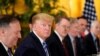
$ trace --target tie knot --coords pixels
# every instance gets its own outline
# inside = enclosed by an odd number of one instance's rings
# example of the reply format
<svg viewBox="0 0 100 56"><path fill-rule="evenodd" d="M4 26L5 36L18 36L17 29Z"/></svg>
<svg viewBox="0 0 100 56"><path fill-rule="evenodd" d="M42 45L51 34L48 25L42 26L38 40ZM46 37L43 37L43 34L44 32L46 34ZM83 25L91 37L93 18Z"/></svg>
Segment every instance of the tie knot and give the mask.
<svg viewBox="0 0 100 56"><path fill-rule="evenodd" d="M12 52L10 48L8 48L8 55L11 56L12 56Z"/></svg>
<svg viewBox="0 0 100 56"><path fill-rule="evenodd" d="M43 48L46 54L46 56L49 56L49 52L48 51L46 42L43 42L42 46L43 44Z"/></svg>
<svg viewBox="0 0 100 56"><path fill-rule="evenodd" d="M12 49L8 48L8 52L11 52L11 50Z"/></svg>
<svg viewBox="0 0 100 56"><path fill-rule="evenodd" d="M43 42L43 46L44 48L48 46L47 45L46 42Z"/></svg>

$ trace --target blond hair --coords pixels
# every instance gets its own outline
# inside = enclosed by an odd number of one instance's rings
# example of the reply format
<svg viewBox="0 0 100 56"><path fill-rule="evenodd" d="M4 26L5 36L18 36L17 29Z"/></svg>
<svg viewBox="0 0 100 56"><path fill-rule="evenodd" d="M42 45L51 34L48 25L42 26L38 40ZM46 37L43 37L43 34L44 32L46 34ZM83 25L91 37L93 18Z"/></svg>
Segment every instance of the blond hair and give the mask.
<svg viewBox="0 0 100 56"><path fill-rule="evenodd" d="M54 17L48 14L44 13L39 13L33 16L32 17L32 23L36 22L38 20L45 20L51 22L55 21L54 20Z"/></svg>

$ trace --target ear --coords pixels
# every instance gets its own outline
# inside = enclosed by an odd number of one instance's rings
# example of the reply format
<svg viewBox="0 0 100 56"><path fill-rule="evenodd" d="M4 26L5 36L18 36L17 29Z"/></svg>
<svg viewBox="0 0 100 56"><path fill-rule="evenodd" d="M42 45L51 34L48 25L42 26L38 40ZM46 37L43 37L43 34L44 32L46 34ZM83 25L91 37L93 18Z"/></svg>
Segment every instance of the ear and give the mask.
<svg viewBox="0 0 100 56"><path fill-rule="evenodd" d="M2 31L0 27L0 37L2 32Z"/></svg>
<svg viewBox="0 0 100 56"><path fill-rule="evenodd" d="M29 28L32 29L32 24L29 24Z"/></svg>
<svg viewBox="0 0 100 56"><path fill-rule="evenodd" d="M29 24L30 31L33 30L33 27L35 31L36 25L34 24Z"/></svg>
<svg viewBox="0 0 100 56"><path fill-rule="evenodd" d="M4 35L4 31L5 33L4 29L0 28L0 36Z"/></svg>
<svg viewBox="0 0 100 56"><path fill-rule="evenodd" d="M56 24L55 25L55 29L59 28L58 25L59 27L58 23Z"/></svg>

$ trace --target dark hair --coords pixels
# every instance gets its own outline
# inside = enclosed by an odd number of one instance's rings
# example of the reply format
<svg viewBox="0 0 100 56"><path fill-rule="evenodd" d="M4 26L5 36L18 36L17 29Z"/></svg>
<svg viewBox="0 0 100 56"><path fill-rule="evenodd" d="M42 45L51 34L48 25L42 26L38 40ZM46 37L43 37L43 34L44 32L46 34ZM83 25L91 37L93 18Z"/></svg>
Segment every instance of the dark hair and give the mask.
<svg viewBox="0 0 100 56"><path fill-rule="evenodd" d="M9 26L9 24L13 22L20 21L18 17L17 16L9 15L1 15L0 18L0 27L5 27Z"/></svg>
<svg viewBox="0 0 100 56"><path fill-rule="evenodd" d="M55 16L55 23L58 23L64 18L69 21L71 20L67 17L65 16L63 16L57 15L59 16Z"/></svg>
<svg viewBox="0 0 100 56"><path fill-rule="evenodd" d="M86 20L86 17L84 16L79 16L81 17L77 17L77 19L81 19L82 18Z"/></svg>

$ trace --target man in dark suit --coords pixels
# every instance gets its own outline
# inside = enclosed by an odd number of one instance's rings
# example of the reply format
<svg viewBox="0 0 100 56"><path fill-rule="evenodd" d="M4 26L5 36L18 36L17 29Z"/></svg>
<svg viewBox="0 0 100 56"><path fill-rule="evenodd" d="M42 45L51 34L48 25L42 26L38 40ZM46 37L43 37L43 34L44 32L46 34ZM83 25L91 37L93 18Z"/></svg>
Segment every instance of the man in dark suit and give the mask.
<svg viewBox="0 0 100 56"><path fill-rule="evenodd" d="M77 52L76 45L77 44L75 39L78 35L79 31L77 30L79 30L78 25L79 27L77 20L74 20L74 18L71 22L71 24L68 34L64 39L65 40L63 40L68 51L69 56L77 56Z"/></svg>
<svg viewBox="0 0 100 56"><path fill-rule="evenodd" d="M65 50L64 47L63 42L62 42L66 35L67 35L70 25L70 24L69 20L65 17L61 16L57 16L55 20L55 24L56 22L55 27L55 28L53 32L52 32L50 36L47 40L46 42L47 42L49 49L51 53L51 56L68 56L66 48Z"/></svg>
<svg viewBox="0 0 100 56"><path fill-rule="evenodd" d="M86 52L84 42L81 36L77 36L79 37L76 37L76 42L77 52L77 56L85 56L86 54Z"/></svg>
<svg viewBox="0 0 100 56"><path fill-rule="evenodd" d="M9 15L2 15L2 17L0 17L0 56L12 56L13 55L9 49L15 46L16 46L18 39L21 38L20 30L21 31L20 23L17 17L16 17Z"/></svg>
<svg viewBox="0 0 100 56"><path fill-rule="evenodd" d="M100 22L98 21L93 21L91 25L90 32L87 36L86 34L85 42L86 54L89 55L97 54L99 50L100 46L99 45L99 40L97 36L99 34L100 28Z"/></svg>
<svg viewBox="0 0 100 56"><path fill-rule="evenodd" d="M86 33L85 33L87 29L87 19L86 21L85 17L81 16L83 17L79 17L78 19L79 29L79 34L82 38L84 40Z"/></svg>
<svg viewBox="0 0 100 56"><path fill-rule="evenodd" d="M78 56L85 56L85 49L84 44L84 40L86 33L85 33L87 29L87 19L86 21L85 17L81 16L83 17L79 17L78 20L79 27L78 25L79 28L78 31L79 29L79 34L76 39L77 45L77 50Z"/></svg>
<svg viewBox="0 0 100 56"><path fill-rule="evenodd" d="M15 52L15 55L13 56L50 56L50 53L47 47L48 47L45 41L50 35L53 21L54 21L54 18L51 16L45 13L40 13L33 16L33 14L31 20L32 20L30 24L31 29L30 27L31 32L27 35L27 36L22 42Z"/></svg>
<svg viewBox="0 0 100 56"><path fill-rule="evenodd" d="M8 54L3 45L0 43L0 56L8 56Z"/></svg>

